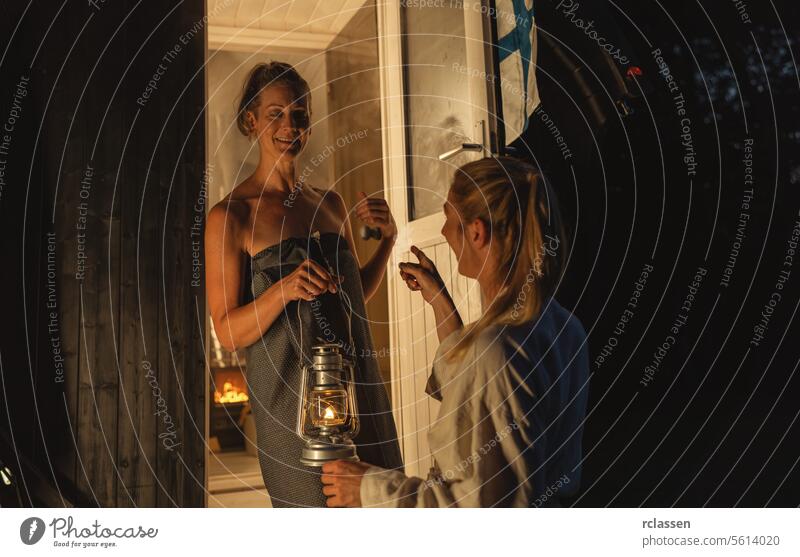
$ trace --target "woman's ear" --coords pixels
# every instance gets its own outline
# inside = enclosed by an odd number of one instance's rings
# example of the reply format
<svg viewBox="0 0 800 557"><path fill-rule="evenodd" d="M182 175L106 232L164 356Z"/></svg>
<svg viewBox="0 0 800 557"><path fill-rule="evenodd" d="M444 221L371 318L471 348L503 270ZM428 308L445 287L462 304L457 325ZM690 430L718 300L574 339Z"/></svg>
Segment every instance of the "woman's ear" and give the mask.
<svg viewBox="0 0 800 557"><path fill-rule="evenodd" d="M247 110L246 115L246 119L250 133L251 139L256 133L256 120L255 116L252 111Z"/></svg>
<svg viewBox="0 0 800 557"><path fill-rule="evenodd" d="M490 231L488 225L481 219L476 219L467 227L466 234L468 241L472 244L475 249L480 250L489 244L490 238Z"/></svg>

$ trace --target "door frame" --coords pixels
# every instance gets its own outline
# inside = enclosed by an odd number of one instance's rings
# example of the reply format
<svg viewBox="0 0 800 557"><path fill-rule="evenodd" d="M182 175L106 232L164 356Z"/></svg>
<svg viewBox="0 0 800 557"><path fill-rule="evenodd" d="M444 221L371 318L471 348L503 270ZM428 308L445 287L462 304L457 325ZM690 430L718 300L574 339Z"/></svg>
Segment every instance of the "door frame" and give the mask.
<svg viewBox="0 0 800 557"><path fill-rule="evenodd" d="M406 435L419 435L421 432L406 432L403 417L403 383L401 358L409 357L401 353L398 340L411 338L411 321L402 317L410 315L410 307L405 296L400 296L397 289L405 287L396 270L403 254L408 252L412 244L424 249L432 237L438 236L445 219L441 212L409 222L407 147L405 91L405 81L403 69L403 33L400 2L383 2L376 5L380 75L382 141L383 153L384 194L398 225L398 238L390 258L387 277L390 337L391 395L393 412L401 448ZM488 107L497 107L497 96L496 61L492 46L495 36L494 24L481 7L489 7L489 0L464 0L466 37L480 37L480 40L466 39L467 68L483 67L484 75L469 75L470 98L473 102L473 121L476 125L471 140L484 146L485 152L497 153L497 111ZM411 408L413 401L405 401L407 407ZM410 460L404 449L404 460ZM471 316L463 315L465 322Z"/></svg>
<svg viewBox="0 0 800 557"><path fill-rule="evenodd" d="M398 301L395 295L399 281L395 270L399 260L397 254L408 247L408 239L403 237L404 228L401 223L408 223L408 206L405 196L394 188L393 184L407 184L407 170L405 162L406 148L403 123L405 119L405 105L403 101L404 83L402 67L400 4L391 2L378 2L376 6L378 36L378 56L380 72L381 115L384 185L384 195L398 224L398 239L390 258L387 272L388 308L390 335L391 398L393 414L401 447L404 436L402 414L401 386L398 375L400 364L398 351L394 349L399 335L399 328L403 325L398 322Z"/></svg>

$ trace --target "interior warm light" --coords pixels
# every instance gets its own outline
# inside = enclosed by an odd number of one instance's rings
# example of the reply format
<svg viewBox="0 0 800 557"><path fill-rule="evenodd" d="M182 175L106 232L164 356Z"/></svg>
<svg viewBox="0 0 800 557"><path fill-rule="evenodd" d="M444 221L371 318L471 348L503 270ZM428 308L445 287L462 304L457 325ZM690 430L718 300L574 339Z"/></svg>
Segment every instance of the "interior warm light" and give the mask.
<svg viewBox="0 0 800 557"><path fill-rule="evenodd" d="M223 383L223 392L221 393L215 389L214 398L215 403L223 404L247 402L249 398L246 392L240 389L231 383L227 381Z"/></svg>
<svg viewBox="0 0 800 557"><path fill-rule="evenodd" d="M329 420L331 420L335 418L335 412L332 407L331 408L330 406L325 409L324 414L324 419Z"/></svg>

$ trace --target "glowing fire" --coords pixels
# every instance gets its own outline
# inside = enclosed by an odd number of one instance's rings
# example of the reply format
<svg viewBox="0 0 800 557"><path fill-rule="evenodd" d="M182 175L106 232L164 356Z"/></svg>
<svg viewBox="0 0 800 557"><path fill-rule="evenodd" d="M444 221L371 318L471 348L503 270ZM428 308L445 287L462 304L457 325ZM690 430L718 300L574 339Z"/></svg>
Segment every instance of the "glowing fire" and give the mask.
<svg viewBox="0 0 800 557"><path fill-rule="evenodd" d="M221 393L215 390L214 397L214 401L221 404L245 402L249 400L249 398L246 392L233 385L231 382L223 382L223 392Z"/></svg>
<svg viewBox="0 0 800 557"><path fill-rule="evenodd" d="M332 420L336 418L336 414L334 410L331 406L328 406L325 410L324 412L323 419L328 420Z"/></svg>

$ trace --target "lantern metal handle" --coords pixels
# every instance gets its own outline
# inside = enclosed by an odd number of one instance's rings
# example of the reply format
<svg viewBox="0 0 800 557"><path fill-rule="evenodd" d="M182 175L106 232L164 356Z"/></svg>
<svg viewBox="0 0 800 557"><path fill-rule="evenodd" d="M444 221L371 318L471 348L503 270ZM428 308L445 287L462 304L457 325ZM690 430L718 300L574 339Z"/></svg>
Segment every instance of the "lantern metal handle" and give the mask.
<svg viewBox="0 0 800 557"><path fill-rule="evenodd" d="M350 415L351 413L352 429L351 438L355 438L360 430L360 425L359 410L357 404L357 391L355 379L355 367L354 362L346 358L343 358L343 365L348 371L348 394L352 393L351 406Z"/></svg>

